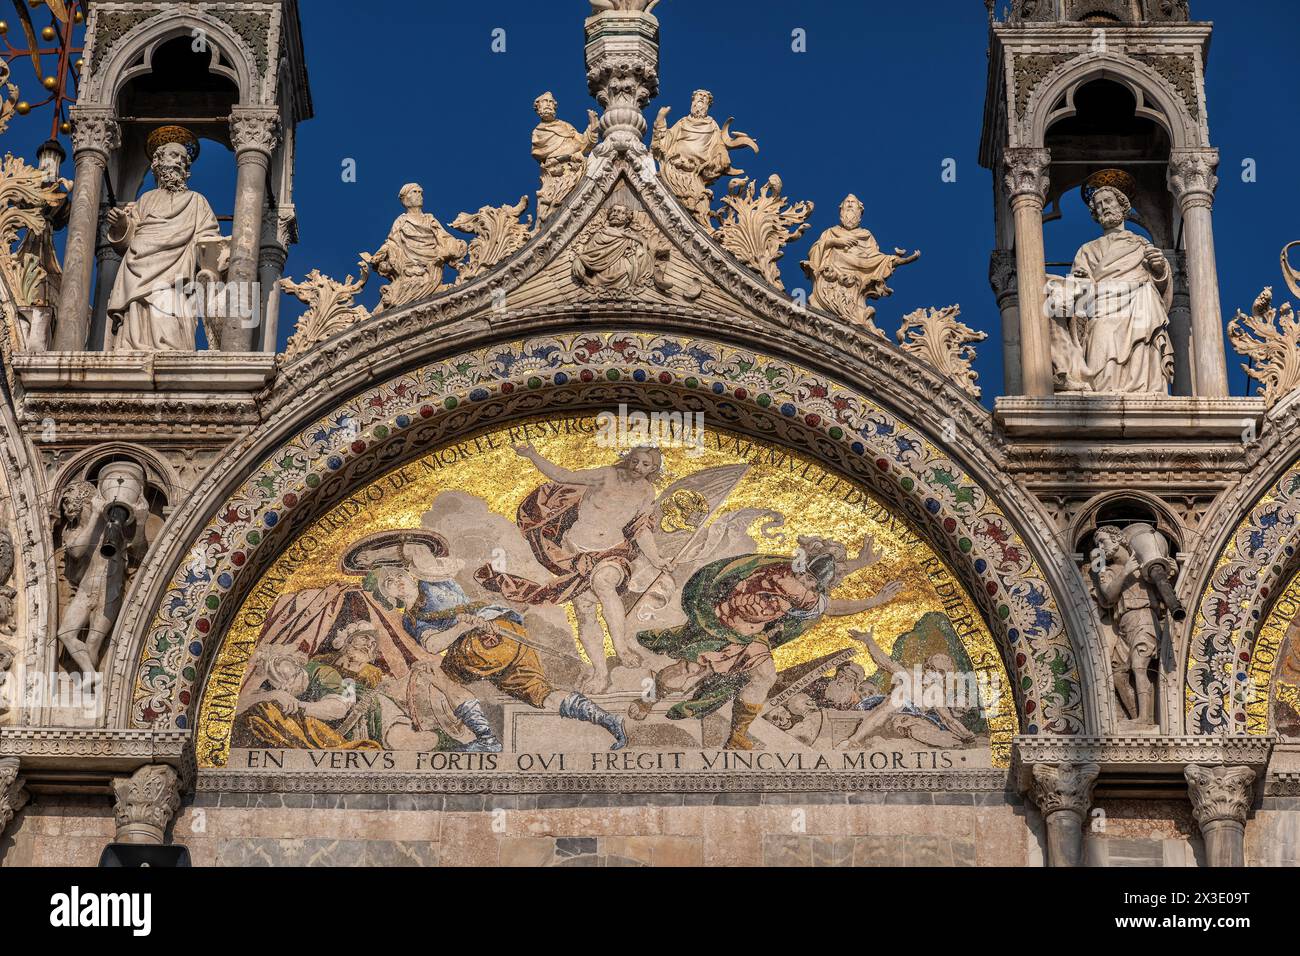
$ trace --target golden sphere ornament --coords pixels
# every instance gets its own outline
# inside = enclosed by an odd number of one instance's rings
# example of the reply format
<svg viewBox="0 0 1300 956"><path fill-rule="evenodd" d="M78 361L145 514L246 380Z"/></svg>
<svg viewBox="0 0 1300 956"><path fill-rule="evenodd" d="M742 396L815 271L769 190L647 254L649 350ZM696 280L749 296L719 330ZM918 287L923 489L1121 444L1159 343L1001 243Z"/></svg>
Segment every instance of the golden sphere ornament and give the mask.
<svg viewBox="0 0 1300 956"><path fill-rule="evenodd" d="M30 113L31 107L27 101L23 100L18 102L15 106L16 112L20 115L26 115Z"/></svg>
<svg viewBox="0 0 1300 956"><path fill-rule="evenodd" d="M74 68L79 71L84 68L84 59L80 58L74 61Z"/></svg>
<svg viewBox="0 0 1300 956"><path fill-rule="evenodd" d="M74 14L73 18L74 22L79 24L83 22L85 18L83 10L78 9Z"/></svg>
<svg viewBox="0 0 1300 956"><path fill-rule="evenodd" d="M0 34L5 34L8 32L9 28L8 22L0 19Z"/></svg>
<svg viewBox="0 0 1300 956"><path fill-rule="evenodd" d="M42 84L47 90L53 90L57 85L57 79L52 76L48 76L43 79Z"/></svg>
<svg viewBox="0 0 1300 956"><path fill-rule="evenodd" d="M60 132L65 135L70 134L72 130L72 126L70 122L65 120L60 123Z"/></svg>
<svg viewBox="0 0 1300 956"><path fill-rule="evenodd" d="M42 39L46 41L50 41L54 40L56 36L56 32L53 27L47 26L42 29L41 34Z"/></svg>

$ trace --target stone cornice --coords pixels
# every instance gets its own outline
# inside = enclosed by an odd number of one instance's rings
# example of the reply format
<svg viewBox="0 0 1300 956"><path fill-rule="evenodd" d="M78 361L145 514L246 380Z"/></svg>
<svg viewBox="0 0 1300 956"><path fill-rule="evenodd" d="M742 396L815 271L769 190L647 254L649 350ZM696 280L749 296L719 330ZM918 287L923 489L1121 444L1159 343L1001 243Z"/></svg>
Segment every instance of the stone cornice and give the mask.
<svg viewBox="0 0 1300 956"><path fill-rule="evenodd" d="M44 770L88 772L132 771L148 763L164 763L182 769L190 764L189 732L180 730L44 728L0 727L0 757L18 757L26 776Z"/></svg>
<svg viewBox="0 0 1300 956"><path fill-rule="evenodd" d="M1054 737L1020 735L1013 739L1012 776L1024 792L1032 785L1033 766L1037 764L1097 764L1103 776L1109 772L1142 773L1180 778L1188 765L1212 766L1246 766L1259 769L1261 774L1270 758L1276 738L1259 736L1159 736L1151 735Z"/></svg>

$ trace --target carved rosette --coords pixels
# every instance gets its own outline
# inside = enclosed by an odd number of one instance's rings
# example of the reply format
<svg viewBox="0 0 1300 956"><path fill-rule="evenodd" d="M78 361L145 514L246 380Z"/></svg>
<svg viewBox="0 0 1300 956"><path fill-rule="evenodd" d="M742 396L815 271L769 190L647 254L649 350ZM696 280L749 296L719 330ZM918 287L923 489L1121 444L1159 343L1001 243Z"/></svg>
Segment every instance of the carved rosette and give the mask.
<svg viewBox="0 0 1300 956"><path fill-rule="evenodd" d="M277 112L273 110L236 109L232 111L229 123L232 145L237 157L241 154L250 151L269 157L278 145L280 137L280 118Z"/></svg>
<svg viewBox="0 0 1300 956"><path fill-rule="evenodd" d="M1214 148L1175 149L1171 154L1169 166L1169 183L1171 191L1184 212L1197 206L1212 207L1218 182L1216 172L1219 162L1219 151Z"/></svg>
<svg viewBox="0 0 1300 956"><path fill-rule="evenodd" d="M165 764L151 764L143 767L129 778L117 778L113 783L115 798L115 817L117 828L117 842L162 845L167 828L180 805L180 779L175 769Z"/></svg>
<svg viewBox="0 0 1300 956"><path fill-rule="evenodd" d="M1070 811L1076 814L1081 821L1087 817L1092 801L1093 789L1100 770L1097 763L1085 763L1079 764L1064 762L1057 764L1034 764L1032 768L1032 781L1029 794L1045 818L1059 811Z"/></svg>
<svg viewBox="0 0 1300 956"><path fill-rule="evenodd" d="M586 50L588 87L592 95L604 109L600 122L602 138L621 152L642 145L648 126L642 111L658 91L659 24L651 13L627 11L606 11L589 18L586 24L587 43Z"/></svg>
<svg viewBox="0 0 1300 956"><path fill-rule="evenodd" d="M111 153L121 146L121 128L111 110L72 107L70 113L73 125L72 137L74 160L79 163L86 157L97 158L101 163L106 164Z"/></svg>
<svg viewBox="0 0 1300 956"><path fill-rule="evenodd" d="M12 757L0 758L0 834L2 834L12 820L27 802L28 797L24 780L20 775L19 759Z"/></svg>
<svg viewBox="0 0 1300 956"><path fill-rule="evenodd" d="M1004 184L1013 206L1020 199L1032 200L1041 208L1045 203L1050 184L1049 169L1051 161L1050 150L1038 148L1014 147L1006 149L1004 156Z"/></svg>
<svg viewBox="0 0 1300 956"><path fill-rule="evenodd" d="M1256 771L1249 767L1207 766L1189 765L1184 771L1193 808L1193 813L1198 825L1203 830L1213 823L1219 821L1234 822L1243 826L1253 797Z"/></svg>

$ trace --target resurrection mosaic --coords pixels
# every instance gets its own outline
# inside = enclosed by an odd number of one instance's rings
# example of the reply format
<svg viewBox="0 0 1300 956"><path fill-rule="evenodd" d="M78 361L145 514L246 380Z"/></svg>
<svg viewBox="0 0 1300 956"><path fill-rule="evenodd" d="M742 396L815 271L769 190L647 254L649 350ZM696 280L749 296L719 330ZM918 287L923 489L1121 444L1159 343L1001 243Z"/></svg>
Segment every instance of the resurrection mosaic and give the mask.
<svg viewBox="0 0 1300 956"><path fill-rule="evenodd" d="M966 592L911 526L865 489L788 450L708 426L692 414L661 421L623 408L618 412L523 421L447 444L362 486L300 534L262 577L236 615L204 691L197 734L199 766L233 770L580 771L655 770L939 770L1005 766L1017 727L1013 695L993 638Z"/></svg>

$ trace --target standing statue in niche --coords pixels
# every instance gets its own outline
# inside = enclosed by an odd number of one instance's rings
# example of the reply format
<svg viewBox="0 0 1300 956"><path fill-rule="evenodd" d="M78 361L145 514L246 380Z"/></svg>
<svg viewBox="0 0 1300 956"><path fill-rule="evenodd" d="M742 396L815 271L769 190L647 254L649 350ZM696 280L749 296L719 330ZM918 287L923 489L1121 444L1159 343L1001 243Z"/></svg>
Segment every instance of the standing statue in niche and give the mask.
<svg viewBox="0 0 1300 956"><path fill-rule="evenodd" d="M381 303L375 314L432 296L442 288L444 280L444 267L462 259L468 251L467 243L451 235L433 215L423 211L424 191L419 184L409 183L399 191L399 199L405 210L394 222L386 241L372 256L363 254L361 260L390 281L381 292Z"/></svg>
<svg viewBox="0 0 1300 956"><path fill-rule="evenodd" d="M1122 529L1112 525L1103 526L1095 532L1095 591L1098 602L1110 615L1115 631L1110 658L1115 693L1133 729L1156 728L1155 689L1151 674L1160 647L1166 611L1176 622L1185 619L1185 610L1174 593L1172 583L1176 575L1176 565L1164 536L1148 524L1136 523Z"/></svg>
<svg viewBox="0 0 1300 956"><path fill-rule="evenodd" d="M58 640L89 682L94 682L103 647L121 608L129 567L140 562L148 548L147 525L150 514L143 468L132 462L112 462L102 467L96 483L78 481L66 488L59 503L63 522L64 574L74 590L72 598L62 612L58 630Z"/></svg>
<svg viewBox="0 0 1300 956"><path fill-rule="evenodd" d="M595 111L588 110L589 123L585 132L581 133L569 123L557 118L558 102L549 91L535 99L534 107L541 121L532 133L532 156L540 164L541 180L537 200L537 222L538 226L560 207L582 177L586 166L586 156L598 142L598 117Z"/></svg>
<svg viewBox="0 0 1300 956"><path fill-rule="evenodd" d="M157 187L124 207L110 209L107 215L107 239L123 257L106 309L111 325L106 342L106 350L193 351L201 302L195 280L217 280L216 267L223 241L216 216L206 198L188 188L191 168L199 153L198 140L183 127L165 126L153 131L146 143Z"/></svg>
<svg viewBox="0 0 1300 956"><path fill-rule="evenodd" d="M1103 235L1079 248L1070 278L1049 277L1048 306L1056 321L1052 331L1052 352L1057 391L1109 393L1167 393L1174 374L1174 353L1169 331L1168 311L1172 304L1173 271L1165 255L1148 240L1125 227L1132 206L1126 194L1114 185L1096 185L1107 180L1094 177L1085 190L1093 217L1103 228Z"/></svg>

